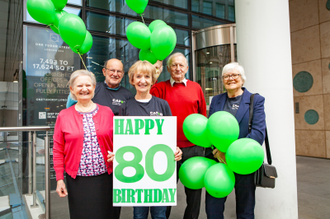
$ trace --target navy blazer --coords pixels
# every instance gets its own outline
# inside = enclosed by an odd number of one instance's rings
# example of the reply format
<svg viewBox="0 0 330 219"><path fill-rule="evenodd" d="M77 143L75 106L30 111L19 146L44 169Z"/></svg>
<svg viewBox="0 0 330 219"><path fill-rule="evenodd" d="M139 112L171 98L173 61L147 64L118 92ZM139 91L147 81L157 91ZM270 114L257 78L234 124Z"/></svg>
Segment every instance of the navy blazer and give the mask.
<svg viewBox="0 0 330 219"><path fill-rule="evenodd" d="M236 118L239 124L240 131L239 138L245 138L243 137L251 138L255 140L261 144L264 142L265 136L265 127L266 129L265 117L264 104L265 98L259 95L255 95L254 100L253 106L253 110L252 129L250 134L248 130L250 98L251 94L246 88L241 88L244 90L240 105L236 114ZM225 103L228 97L227 92L214 96L212 99L209 111L209 117L214 113L218 111L223 111Z"/></svg>

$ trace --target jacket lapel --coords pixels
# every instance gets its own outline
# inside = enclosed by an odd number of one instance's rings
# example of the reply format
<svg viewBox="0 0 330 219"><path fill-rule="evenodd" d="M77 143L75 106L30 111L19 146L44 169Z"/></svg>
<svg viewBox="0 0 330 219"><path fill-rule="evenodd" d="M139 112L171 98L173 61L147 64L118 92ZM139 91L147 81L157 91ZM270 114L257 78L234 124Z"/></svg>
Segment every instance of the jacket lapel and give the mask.
<svg viewBox="0 0 330 219"><path fill-rule="evenodd" d="M244 92L242 98L239 108L236 114L236 118L239 124L240 124L241 121L246 113L248 112L250 103L250 99L251 93L244 88Z"/></svg>
<svg viewBox="0 0 330 219"><path fill-rule="evenodd" d="M225 103L227 99L227 93L223 93L225 94L221 95L218 101L219 110L218 108L217 111L220 110L218 111L223 111Z"/></svg>

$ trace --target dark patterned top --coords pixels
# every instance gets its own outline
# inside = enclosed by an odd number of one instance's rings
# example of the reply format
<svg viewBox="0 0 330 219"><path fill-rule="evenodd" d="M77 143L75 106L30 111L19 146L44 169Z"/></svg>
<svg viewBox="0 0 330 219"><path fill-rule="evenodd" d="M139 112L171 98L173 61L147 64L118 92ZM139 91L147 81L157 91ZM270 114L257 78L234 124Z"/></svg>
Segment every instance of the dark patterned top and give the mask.
<svg viewBox="0 0 330 219"><path fill-rule="evenodd" d="M83 119L84 137L83 149L81 157L78 171L77 176L94 176L103 174L107 171L105 162L100 149L97 139L93 117L98 111L98 106L94 111L85 113L78 112L83 115Z"/></svg>

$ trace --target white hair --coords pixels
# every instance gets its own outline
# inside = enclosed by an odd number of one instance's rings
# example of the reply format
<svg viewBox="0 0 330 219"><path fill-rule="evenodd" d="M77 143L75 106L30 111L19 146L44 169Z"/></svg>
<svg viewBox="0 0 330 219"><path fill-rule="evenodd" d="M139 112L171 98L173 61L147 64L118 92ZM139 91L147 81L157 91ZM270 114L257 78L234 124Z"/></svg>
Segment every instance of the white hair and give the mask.
<svg viewBox="0 0 330 219"><path fill-rule="evenodd" d="M233 63L229 63L224 66L222 70L222 76L227 73L233 70L237 70L240 74L242 79L243 79L243 82L247 81L246 80L245 72L243 67L236 62L231 62Z"/></svg>

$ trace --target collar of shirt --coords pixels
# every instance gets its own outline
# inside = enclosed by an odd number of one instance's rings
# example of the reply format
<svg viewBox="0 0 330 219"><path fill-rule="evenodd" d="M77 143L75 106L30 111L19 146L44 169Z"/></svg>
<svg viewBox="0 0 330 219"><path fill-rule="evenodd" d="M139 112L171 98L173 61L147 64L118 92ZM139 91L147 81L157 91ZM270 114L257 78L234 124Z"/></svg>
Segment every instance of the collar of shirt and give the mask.
<svg viewBox="0 0 330 219"><path fill-rule="evenodd" d="M170 78L170 83L173 88L173 84L176 83L183 83L186 87L187 85L187 79L185 78L180 82L174 82L176 81L172 78Z"/></svg>
<svg viewBox="0 0 330 219"><path fill-rule="evenodd" d="M116 88L110 88L107 84L105 80L104 83L105 84L107 89L111 90L115 90L115 91L119 90L120 86L121 87L120 83Z"/></svg>

